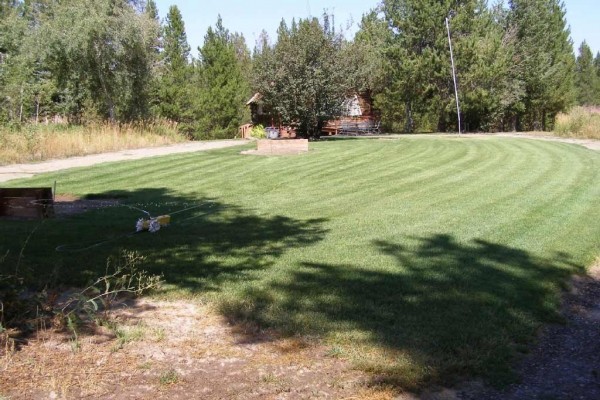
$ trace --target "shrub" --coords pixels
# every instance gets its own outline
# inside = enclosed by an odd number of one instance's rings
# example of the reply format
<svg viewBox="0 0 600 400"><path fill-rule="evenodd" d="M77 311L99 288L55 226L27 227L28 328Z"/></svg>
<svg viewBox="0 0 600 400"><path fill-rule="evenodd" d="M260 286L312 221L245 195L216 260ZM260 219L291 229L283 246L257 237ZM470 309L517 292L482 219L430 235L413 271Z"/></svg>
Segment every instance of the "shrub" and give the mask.
<svg viewBox="0 0 600 400"><path fill-rule="evenodd" d="M19 276L0 276L0 353L11 348L10 343L14 341L8 333L9 329L14 337L33 331L39 326L46 326L49 322L57 328L66 328L72 335L72 345L74 350L79 348L78 336L79 326L87 324L93 324L99 321L98 315L100 311L108 312L119 296L128 295L138 296L150 290L157 289L161 282L161 277L149 274L139 268L145 258L134 252L123 251L119 257L111 257L107 261L105 274L91 283L83 290L61 294L48 288L38 289L29 286L27 280ZM1 257L0 263L5 262L5 257Z"/></svg>
<svg viewBox="0 0 600 400"><path fill-rule="evenodd" d="M258 139L264 139L267 137L266 132L264 126L259 124L260 125L257 125L252 128L250 133L251 137Z"/></svg>
<svg viewBox="0 0 600 400"><path fill-rule="evenodd" d="M74 156L126 149L167 145L187 140L185 135L181 133L177 124L166 120L156 120L147 122L123 124L101 124L79 125L57 124L25 124L8 127L0 127L0 165Z"/></svg>
<svg viewBox="0 0 600 400"><path fill-rule="evenodd" d="M563 113L557 114L554 131L558 136L581 138L600 139L600 108L586 107L575 107L567 114Z"/></svg>

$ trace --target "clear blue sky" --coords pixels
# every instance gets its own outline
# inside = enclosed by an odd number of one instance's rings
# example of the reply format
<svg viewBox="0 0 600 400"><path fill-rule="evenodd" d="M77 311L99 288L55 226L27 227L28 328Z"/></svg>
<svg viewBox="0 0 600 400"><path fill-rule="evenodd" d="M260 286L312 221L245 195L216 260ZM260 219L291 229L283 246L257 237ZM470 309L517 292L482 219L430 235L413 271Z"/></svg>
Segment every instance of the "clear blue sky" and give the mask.
<svg viewBox="0 0 600 400"><path fill-rule="evenodd" d="M342 26L346 31L346 25L351 18L355 21L348 34L352 37L363 14L367 12L378 4L379 0L232 0L195 1L190 0L156 0L161 18L165 18L171 4L177 5L183 15L188 41L192 48L192 55L197 56L197 47L202 44L204 36L209 26L214 26L220 13L223 19L223 25L232 32L239 32L243 34L250 49L252 50L261 31L265 29L274 42L276 38L276 31L282 18L289 23L292 18L305 18L309 16L321 16L325 8L330 13L335 14L335 21L336 29Z"/></svg>
<svg viewBox="0 0 600 400"><path fill-rule="evenodd" d="M253 49L259 34L264 28L273 40L282 17L289 23L293 17L297 19L321 15L324 9L335 15L336 28L342 27L348 37L352 37L363 14L376 6L379 0L221 0L211 1L189 0L156 0L162 19L166 16L170 5L174 4L178 6L184 18L188 40L192 48L192 55L197 56L197 47L202 44L205 33L209 26L215 26L218 14L222 16L224 26L231 31L243 33L249 47ZM564 0L567 11L567 22L570 26L575 52L584 38L595 54L600 51L600 0ZM350 21L354 21L349 28Z"/></svg>
<svg viewBox="0 0 600 400"><path fill-rule="evenodd" d="M573 45L576 53L583 40L590 46L594 55L600 51L600 0L564 0L567 12L567 22L571 29L571 36L573 40Z"/></svg>

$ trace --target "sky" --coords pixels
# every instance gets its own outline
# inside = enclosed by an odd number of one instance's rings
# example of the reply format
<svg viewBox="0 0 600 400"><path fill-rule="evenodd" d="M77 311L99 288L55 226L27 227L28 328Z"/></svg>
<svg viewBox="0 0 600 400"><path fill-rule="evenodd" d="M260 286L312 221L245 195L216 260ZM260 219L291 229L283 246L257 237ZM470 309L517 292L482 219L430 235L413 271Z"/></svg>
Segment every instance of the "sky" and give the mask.
<svg viewBox="0 0 600 400"><path fill-rule="evenodd" d="M290 23L292 18L305 18L311 16L321 16L324 10L334 14L336 29L342 29L348 38L352 38L363 15L378 4L380 0L217 0L156 0L160 15L163 19L167 14L170 5L177 5L183 16L186 27L187 37L192 49L192 54L197 57L197 47L202 45L204 36L209 26L214 26L220 13L223 19L223 25L232 32L239 32L243 34L250 49L253 49L260 32L265 29L272 40L276 40L276 31L282 18ZM575 51L579 48L582 41L586 40L594 55L600 51L600 4L600 0L563 0L567 10L567 23L570 27Z"/></svg>
<svg viewBox="0 0 600 400"><path fill-rule="evenodd" d="M192 48L192 54L197 57L197 47L202 45L204 36L209 26L215 26L219 13L222 17L224 27L233 32L239 32L243 34L250 49L253 49L262 30L266 30L273 43L276 38L276 31L283 17L289 24L293 17L297 19L312 16L321 16L324 9L335 15L335 25L337 30L341 26L348 33L347 37L353 37L363 13L367 12L378 4L379 0L210 0L156 0L161 18L165 18L171 5L177 5L181 12L184 19L188 41ZM350 30L345 29L350 20L355 21Z"/></svg>
<svg viewBox="0 0 600 400"><path fill-rule="evenodd" d="M590 47L595 56L600 50L600 0L564 0L567 12L567 24L570 25L574 48L576 53L584 39Z"/></svg>

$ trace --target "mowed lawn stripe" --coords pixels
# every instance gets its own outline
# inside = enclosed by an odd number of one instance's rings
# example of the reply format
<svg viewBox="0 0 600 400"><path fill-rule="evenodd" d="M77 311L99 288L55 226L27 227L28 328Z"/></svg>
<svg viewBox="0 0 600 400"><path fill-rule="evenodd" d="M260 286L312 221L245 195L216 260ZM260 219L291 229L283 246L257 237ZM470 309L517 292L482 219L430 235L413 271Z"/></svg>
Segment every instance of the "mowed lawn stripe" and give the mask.
<svg viewBox="0 0 600 400"><path fill-rule="evenodd" d="M518 243L524 237L553 237L551 227L562 224L560 221L564 212L572 213L574 208L585 206L593 207L589 191L594 188L594 175L584 174L584 165L579 158L573 157L562 160L554 160L544 164L544 172L538 175L528 169L524 171L526 178L534 178L530 181L523 180L527 185L522 185L516 190L508 190L504 196L498 198L489 208L483 203L479 208L480 212L492 213L505 216L504 231L507 238L511 237L513 242ZM542 234L536 235L535 231L546 231L547 235ZM544 150L544 145L539 148ZM512 189L516 189L514 183ZM528 227L524 231L523 226ZM517 180L513 177L513 181Z"/></svg>
<svg viewBox="0 0 600 400"><path fill-rule="evenodd" d="M378 157L359 167L355 162L347 165L347 171L343 174L338 174L334 180L325 179L308 183L316 193L326 193L330 195L333 189L334 196L321 198L320 207L329 207L341 209L350 209L358 207L362 204L372 205L383 199L376 196L378 191L392 188L393 192L409 192L402 185L405 181L409 185L415 182L431 182L438 176L445 176L449 173L441 168L430 168L427 164L420 162L418 167L411 167L409 163L405 163L402 159L400 151L409 151L414 149L404 150L402 146L392 146L388 145L388 154ZM439 161L446 166L456 164L465 165L471 161L462 159L466 152L461 153L461 149L455 149ZM432 151L429 158L422 157L424 161L435 157L438 151ZM425 147L434 147L439 150L441 146L429 146L425 143ZM385 178L394 178L389 180Z"/></svg>

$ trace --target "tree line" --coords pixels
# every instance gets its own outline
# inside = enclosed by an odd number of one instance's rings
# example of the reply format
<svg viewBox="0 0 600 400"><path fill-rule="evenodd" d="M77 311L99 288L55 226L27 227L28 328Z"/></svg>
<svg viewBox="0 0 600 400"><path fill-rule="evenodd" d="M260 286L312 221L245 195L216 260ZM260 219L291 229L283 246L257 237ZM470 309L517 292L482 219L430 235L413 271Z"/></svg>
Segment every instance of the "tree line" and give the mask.
<svg viewBox="0 0 600 400"><path fill-rule="evenodd" d="M251 92L249 87L251 56L243 36L227 31L220 19L207 32L197 60L191 57L182 16L177 6L171 7L164 21L160 21L154 0L71 0L66 2L55 0L0 0L0 123L17 124L40 120L58 115L67 118L71 123L82 124L106 121L118 123L163 118L177 123L180 130L198 138L220 138L234 136L240 123L248 118L244 103Z"/></svg>
<svg viewBox="0 0 600 400"><path fill-rule="evenodd" d="M471 131L529 130L551 130L555 116L575 104L600 105L600 53L594 57L587 43L582 43L576 58L566 22L564 4L558 0L511 0L490 5L486 0L386 0L363 16L356 37L349 41L334 25L331 15L282 22L273 41L264 31L251 52L242 34L228 31L220 17L207 31L196 58L192 57L181 12L173 5L161 22L154 0L0 0L0 124L20 124L62 116L72 123L144 121L159 118L176 122L180 130L196 138L223 138L236 136L238 126L249 121L249 112L245 103L254 92L261 92L261 103L277 115L280 123L294 124L302 135L317 135L325 121L340 114L344 98L353 93L365 93L372 97L387 130L401 132L432 131L454 131L458 128L445 19L449 20L454 51L463 129Z"/></svg>

